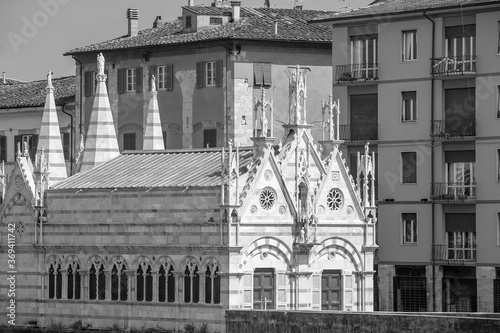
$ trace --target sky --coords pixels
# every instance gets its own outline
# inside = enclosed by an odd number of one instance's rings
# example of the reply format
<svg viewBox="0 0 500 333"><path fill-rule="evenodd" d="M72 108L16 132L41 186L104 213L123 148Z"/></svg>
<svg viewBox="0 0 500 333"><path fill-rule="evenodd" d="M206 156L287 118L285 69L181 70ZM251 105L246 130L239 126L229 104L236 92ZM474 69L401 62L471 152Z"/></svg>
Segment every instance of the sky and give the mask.
<svg viewBox="0 0 500 333"><path fill-rule="evenodd" d="M47 71L51 70L56 77L75 75L75 63L71 56L63 56L64 53L72 49L115 38L127 33L126 8L139 8L139 30L151 27L156 16L162 16L163 21L171 21L181 15L181 6L186 6L189 0L0 0L0 72L6 72L6 77L27 81L31 81L45 79ZM325 10L344 10L363 6L372 1L362 0L296 0L298 5L302 5L304 9ZM293 8L294 0L270 0L272 6L280 8ZM255 7L262 7L265 0L242 0L242 6ZM194 0L195 5L210 5L213 0Z"/></svg>

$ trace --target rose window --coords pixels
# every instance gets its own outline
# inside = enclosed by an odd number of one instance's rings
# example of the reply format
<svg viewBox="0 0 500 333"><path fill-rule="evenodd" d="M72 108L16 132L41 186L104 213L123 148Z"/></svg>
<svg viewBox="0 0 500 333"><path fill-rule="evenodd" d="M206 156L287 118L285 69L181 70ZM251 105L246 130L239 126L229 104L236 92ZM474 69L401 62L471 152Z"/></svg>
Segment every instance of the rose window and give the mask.
<svg viewBox="0 0 500 333"><path fill-rule="evenodd" d="M327 198L327 202L328 206L332 211L336 211L341 209L343 202L343 197L341 191L338 189L333 189L328 192Z"/></svg>
<svg viewBox="0 0 500 333"><path fill-rule="evenodd" d="M267 187L263 189L262 190L260 194L259 199L261 207L265 210L270 210L274 205L276 201L276 193L272 188L268 187Z"/></svg>

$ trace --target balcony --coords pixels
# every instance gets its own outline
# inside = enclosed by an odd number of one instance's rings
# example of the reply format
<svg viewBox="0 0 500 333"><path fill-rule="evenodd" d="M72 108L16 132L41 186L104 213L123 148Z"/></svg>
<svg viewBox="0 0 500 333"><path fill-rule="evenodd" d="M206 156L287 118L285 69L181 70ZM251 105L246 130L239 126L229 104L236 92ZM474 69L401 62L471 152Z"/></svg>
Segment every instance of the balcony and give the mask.
<svg viewBox="0 0 500 333"><path fill-rule="evenodd" d="M353 143L354 142L364 142L374 140L378 140L378 124L368 123L360 124L353 124L341 125L339 126L340 138L342 140Z"/></svg>
<svg viewBox="0 0 500 333"><path fill-rule="evenodd" d="M452 248L447 245L433 245L432 248L433 253L434 263L442 265L463 265L467 263L474 263L476 260L476 244L466 244L463 246L458 246L458 244Z"/></svg>
<svg viewBox="0 0 500 333"><path fill-rule="evenodd" d="M465 137L472 137L476 136L476 127L474 119L470 120L462 119L462 121L456 122L454 123L450 121L442 120L432 120L431 135L432 137L445 140L462 139Z"/></svg>
<svg viewBox="0 0 500 333"><path fill-rule="evenodd" d="M476 72L476 55L466 55L464 56L453 56L437 58L431 58L431 73L433 77L440 76L458 76L466 74L472 74Z"/></svg>
<svg viewBox="0 0 500 333"><path fill-rule="evenodd" d="M342 84L358 82L363 82L373 80L378 80L378 63L366 63L362 64L338 65L336 67L336 75L335 79L338 84Z"/></svg>
<svg viewBox="0 0 500 333"><path fill-rule="evenodd" d="M476 195L476 182L462 183L456 182L458 183L433 183L432 188L431 199L435 201L463 201L469 199L475 199Z"/></svg>

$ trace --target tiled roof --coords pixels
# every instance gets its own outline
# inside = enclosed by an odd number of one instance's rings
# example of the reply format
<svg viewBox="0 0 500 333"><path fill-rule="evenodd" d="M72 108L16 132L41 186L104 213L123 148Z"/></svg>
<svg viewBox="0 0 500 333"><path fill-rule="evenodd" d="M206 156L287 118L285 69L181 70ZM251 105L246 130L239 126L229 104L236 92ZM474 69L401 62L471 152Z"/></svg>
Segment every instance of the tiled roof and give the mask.
<svg viewBox="0 0 500 333"><path fill-rule="evenodd" d="M180 20L168 22L157 28L152 28L140 31L138 35L131 37L123 36L115 39L68 51L65 55L92 52L96 52L134 48L181 44L224 39L237 39L283 41L303 42L307 41L316 42L331 42L332 38L330 25L312 25L307 21L333 13L332 12L309 10L303 10L268 8L253 8L241 7L241 21L217 26L209 27L197 32L183 33ZM206 15L214 15L225 16L229 15L231 9L225 8L193 6L184 8ZM278 34L275 34L275 22L278 22Z"/></svg>
<svg viewBox="0 0 500 333"><path fill-rule="evenodd" d="M149 188L172 187L209 187L221 185L221 148L210 148L209 149L191 150L148 151L127 152L86 172L77 174L54 186L53 189L82 189ZM240 148L240 170L246 170L245 168L251 161L253 154L252 147Z"/></svg>
<svg viewBox="0 0 500 333"><path fill-rule="evenodd" d="M8 78L5 79L5 84L4 81L1 77L0 80L0 86L5 85L7 85L22 84L27 82L20 80L16 79Z"/></svg>
<svg viewBox="0 0 500 333"><path fill-rule="evenodd" d="M393 15L412 12L429 11L443 8L443 9L456 7L457 8L464 8L492 4L500 4L499 0L378 0L373 2L368 6L343 12L335 13L326 15L310 22L319 23L333 21L332 22L353 18L376 16Z"/></svg>
<svg viewBox="0 0 500 333"><path fill-rule="evenodd" d="M21 84L7 85L0 85L0 108L31 107L43 106L45 104L47 80L41 80ZM70 77L55 78L51 79L54 87L54 94L56 105L62 105L75 101L75 76L68 76Z"/></svg>

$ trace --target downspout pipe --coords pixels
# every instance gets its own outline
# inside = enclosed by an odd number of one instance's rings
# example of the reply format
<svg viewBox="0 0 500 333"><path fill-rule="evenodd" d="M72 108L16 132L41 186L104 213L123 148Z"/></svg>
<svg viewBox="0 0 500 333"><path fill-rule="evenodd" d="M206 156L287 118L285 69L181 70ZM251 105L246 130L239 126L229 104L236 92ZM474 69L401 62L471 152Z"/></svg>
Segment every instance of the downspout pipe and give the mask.
<svg viewBox="0 0 500 333"><path fill-rule="evenodd" d="M61 110L62 112L70 117L70 128L71 126L70 135L70 175L73 175L73 158L74 136L74 126L73 122L74 116L70 113L66 111L65 112L65 108L66 104L63 104Z"/></svg>
<svg viewBox="0 0 500 333"><path fill-rule="evenodd" d="M435 244L435 204L431 197L431 239L432 244L431 251L432 275L432 309L434 313L436 310L436 280L435 253L434 254ZM431 132L431 192L432 194L435 178L435 173L434 166L435 154L434 149L435 151L434 143L435 145L434 137ZM423 16L429 20L432 24L431 51L431 57L434 58L435 56L435 21L427 15L424 10ZM434 114L434 78L431 72L431 104L430 108L431 118L431 131L433 130Z"/></svg>
<svg viewBox="0 0 500 333"><path fill-rule="evenodd" d="M79 98L79 114L80 118L79 125L79 134L81 134L83 133L82 116L83 111L82 106L82 97L83 77L83 63L79 60L73 55L72 54L72 58L80 64L80 79ZM72 151L73 149L75 147L72 147Z"/></svg>

